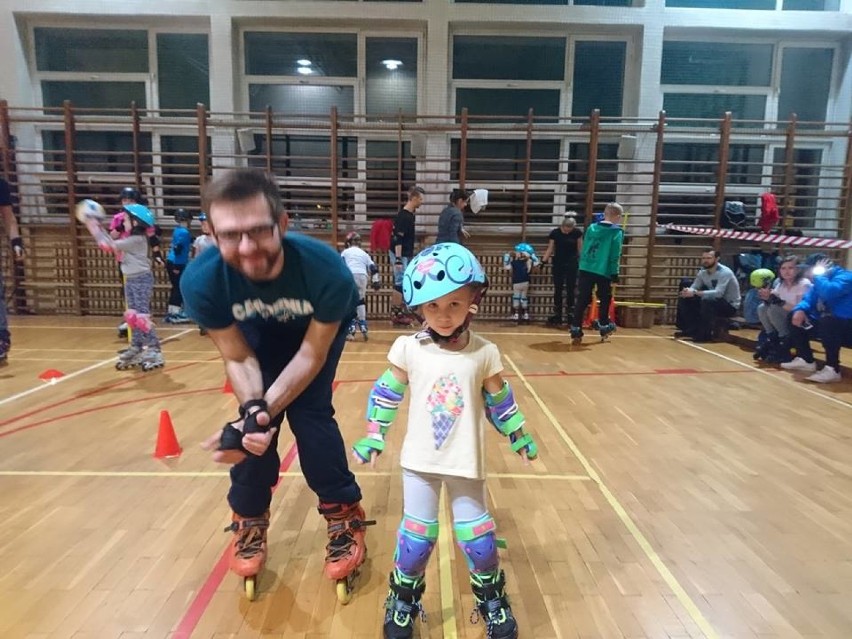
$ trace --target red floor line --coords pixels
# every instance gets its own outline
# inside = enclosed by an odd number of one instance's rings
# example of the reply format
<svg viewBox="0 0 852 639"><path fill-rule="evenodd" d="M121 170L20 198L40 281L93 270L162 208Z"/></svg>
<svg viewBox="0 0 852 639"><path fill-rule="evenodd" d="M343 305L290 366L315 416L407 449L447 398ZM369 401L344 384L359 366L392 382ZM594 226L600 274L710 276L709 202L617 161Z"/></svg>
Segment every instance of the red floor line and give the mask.
<svg viewBox="0 0 852 639"><path fill-rule="evenodd" d="M172 637L174 639L189 639L194 630L210 603L229 570L228 546L227 546L188 608L178 625ZM286 472L297 457L298 450L294 442L290 447L282 460L280 467L280 472ZM272 489L273 494L280 484L280 480Z"/></svg>
<svg viewBox="0 0 852 639"><path fill-rule="evenodd" d="M69 418L92 413L112 408L118 407L160 399L214 392L221 392L220 386L201 389L180 391L151 396L107 404L64 414L28 424L0 433L0 438L25 430L61 421Z"/></svg>
<svg viewBox="0 0 852 639"><path fill-rule="evenodd" d="M82 398L90 397L126 384L136 381L138 377L134 376L123 379L111 384L94 389L78 393L73 396L46 406L42 406L29 412L20 414L2 421L0 421L0 427L10 424L35 414L50 410ZM196 364L193 362L169 367L169 372L175 371Z"/></svg>
<svg viewBox="0 0 852 639"><path fill-rule="evenodd" d="M226 547L217 563L213 568L184 615L180 621L172 639L189 639L192 633L206 610L213 596L218 589L228 571L228 547ZM283 457L280 467L280 472L286 472L297 457L298 450L294 442ZM338 388L342 381L335 380L332 384L332 393ZM273 494L280 484L281 478L273 488Z"/></svg>

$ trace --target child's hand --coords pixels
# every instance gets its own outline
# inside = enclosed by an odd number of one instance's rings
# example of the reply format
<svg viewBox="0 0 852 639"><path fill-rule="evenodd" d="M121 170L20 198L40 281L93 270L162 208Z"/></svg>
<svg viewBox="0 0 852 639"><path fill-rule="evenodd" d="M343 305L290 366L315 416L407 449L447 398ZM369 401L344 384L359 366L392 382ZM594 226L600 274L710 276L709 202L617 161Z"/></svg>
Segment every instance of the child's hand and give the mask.
<svg viewBox="0 0 852 639"><path fill-rule="evenodd" d="M378 457L378 453L374 451L371 452L369 462L363 458L358 454L353 450L353 457L356 462L360 465L370 464L371 469L376 469L376 461Z"/></svg>

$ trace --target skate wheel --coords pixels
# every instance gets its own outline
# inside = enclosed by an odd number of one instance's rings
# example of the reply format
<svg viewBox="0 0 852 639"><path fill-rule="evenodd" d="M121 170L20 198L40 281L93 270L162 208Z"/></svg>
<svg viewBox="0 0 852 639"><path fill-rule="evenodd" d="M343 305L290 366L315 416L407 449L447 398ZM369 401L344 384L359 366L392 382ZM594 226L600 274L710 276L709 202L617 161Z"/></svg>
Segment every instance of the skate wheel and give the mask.
<svg viewBox="0 0 852 639"><path fill-rule="evenodd" d="M344 605L348 604L352 598L352 589L347 579L341 579L336 581L336 593L339 602Z"/></svg>
<svg viewBox="0 0 852 639"><path fill-rule="evenodd" d="M250 577L244 577L244 586L246 597L249 601L254 601L256 596L256 579L255 575Z"/></svg>

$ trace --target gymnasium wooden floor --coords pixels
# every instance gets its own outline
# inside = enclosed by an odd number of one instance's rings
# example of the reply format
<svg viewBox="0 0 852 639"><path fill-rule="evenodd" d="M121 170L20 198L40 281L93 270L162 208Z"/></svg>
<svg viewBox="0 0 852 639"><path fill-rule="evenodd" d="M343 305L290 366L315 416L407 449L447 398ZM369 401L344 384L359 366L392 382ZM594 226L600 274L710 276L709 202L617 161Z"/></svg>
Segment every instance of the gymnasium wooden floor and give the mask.
<svg viewBox="0 0 852 639"><path fill-rule="evenodd" d="M483 324L477 328L501 347L506 370L541 447L541 460L525 467L495 432L488 442L490 503L508 547L502 556L522 638L852 638L852 382L817 388L778 370L754 368L750 354L728 344L701 346L673 341L666 330L621 330L609 344L593 341L571 350L565 331ZM223 370L211 342L190 328L165 329L167 368L146 374L113 370L114 352L121 347L109 318L12 318L14 345L8 365L0 369L0 637L151 638L257 637L371 639L381 636L382 607L401 507L398 455L404 421L397 423L377 471L357 469L368 514L379 522L369 533L370 558L353 602L345 608L336 602L333 585L321 576L325 528L302 478L292 436L281 435L282 479L273 500L270 559L255 603L245 601L240 580L227 572L223 551L227 545L226 469L213 464L197 444L235 413L235 399L223 391ZM453 544L444 507L443 530L427 575L426 624L419 627L421 638L484 637L484 626L468 623L472 605L464 560ZM396 333L374 321L370 341L346 346L335 391L338 418L347 443L362 435L365 398ZM184 451L180 458L163 462L152 457L161 410L168 410ZM38 378L48 368L66 374L54 384Z"/></svg>

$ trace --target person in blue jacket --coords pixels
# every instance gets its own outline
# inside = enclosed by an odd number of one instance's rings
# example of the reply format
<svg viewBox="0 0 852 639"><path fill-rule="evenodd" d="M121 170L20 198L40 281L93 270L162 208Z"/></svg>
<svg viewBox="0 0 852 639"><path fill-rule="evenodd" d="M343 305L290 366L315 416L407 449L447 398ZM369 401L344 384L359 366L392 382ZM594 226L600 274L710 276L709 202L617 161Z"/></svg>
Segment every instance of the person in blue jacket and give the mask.
<svg viewBox="0 0 852 639"><path fill-rule="evenodd" d="M813 286L801 302L794 307L791 317L793 345L797 355L792 361L780 365L783 369L813 373L806 380L819 383L841 382L840 363L840 351L842 346L852 346L852 272L834 264L821 253L808 258L806 265L811 266ZM817 372L810 339L821 339L826 355L826 365Z"/></svg>
<svg viewBox="0 0 852 639"><path fill-rule="evenodd" d="M186 323L190 321L183 311L183 300L180 289L180 281L189 260L190 250L193 241L189 228L192 217L191 213L182 208L178 208L174 215L177 225L173 232L169 251L167 255L166 268L171 285L171 289L168 301L168 309L164 319L165 323L177 324Z"/></svg>

